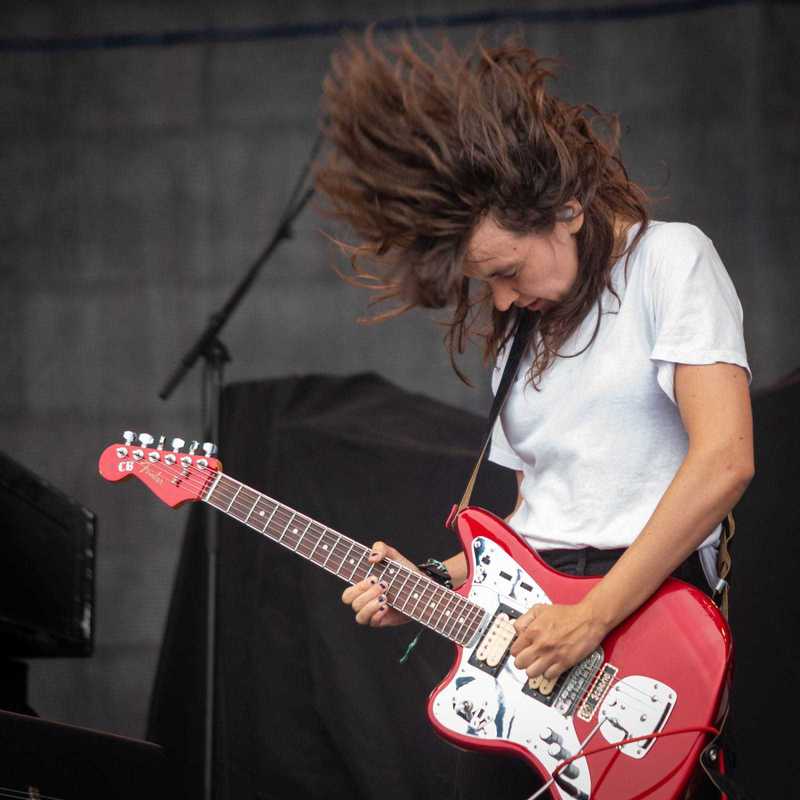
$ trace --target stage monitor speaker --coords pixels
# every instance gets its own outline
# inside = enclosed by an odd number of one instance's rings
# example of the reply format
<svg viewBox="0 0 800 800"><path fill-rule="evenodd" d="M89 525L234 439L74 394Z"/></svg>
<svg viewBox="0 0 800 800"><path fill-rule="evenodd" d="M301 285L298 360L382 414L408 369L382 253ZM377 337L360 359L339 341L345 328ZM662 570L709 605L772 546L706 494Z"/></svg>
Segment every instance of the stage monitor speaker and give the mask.
<svg viewBox="0 0 800 800"><path fill-rule="evenodd" d="M0 451L0 655L16 657L52 656L87 656L92 654L94 625L94 573L96 534L96 518L94 514Z"/></svg>
<svg viewBox="0 0 800 800"><path fill-rule="evenodd" d="M177 800L176 786L170 765L163 748L151 742L122 737L102 732L0 711L0 796L20 800L101 800Z"/></svg>

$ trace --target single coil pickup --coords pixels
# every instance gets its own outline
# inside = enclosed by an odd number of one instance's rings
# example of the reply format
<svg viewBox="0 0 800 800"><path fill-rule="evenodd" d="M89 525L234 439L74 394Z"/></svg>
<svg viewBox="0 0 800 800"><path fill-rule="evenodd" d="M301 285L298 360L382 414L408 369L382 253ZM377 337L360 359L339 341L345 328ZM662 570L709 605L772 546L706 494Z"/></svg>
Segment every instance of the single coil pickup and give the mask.
<svg viewBox="0 0 800 800"><path fill-rule="evenodd" d="M496 610L482 637L474 649L468 663L493 676L497 676L502 669L508 657L511 645L516 637L516 632L513 622L522 613L501 603Z"/></svg>

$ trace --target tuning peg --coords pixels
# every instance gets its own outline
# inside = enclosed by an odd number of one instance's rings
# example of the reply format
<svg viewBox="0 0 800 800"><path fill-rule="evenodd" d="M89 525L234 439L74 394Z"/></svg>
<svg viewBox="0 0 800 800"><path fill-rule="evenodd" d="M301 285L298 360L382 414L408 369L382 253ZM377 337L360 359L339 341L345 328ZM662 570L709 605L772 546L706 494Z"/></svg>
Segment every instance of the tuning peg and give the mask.
<svg viewBox="0 0 800 800"><path fill-rule="evenodd" d="M207 458L209 458L217 453L217 447L214 443L206 442L202 444L202 448Z"/></svg>
<svg viewBox="0 0 800 800"><path fill-rule="evenodd" d="M188 451L190 455L194 455L194 454L198 447L200 443L198 441L194 440L193 440L190 445Z"/></svg>
<svg viewBox="0 0 800 800"><path fill-rule="evenodd" d="M154 442L154 438L150 434L145 432L146 433L140 433L138 437L139 441L143 447L148 447Z"/></svg>
<svg viewBox="0 0 800 800"><path fill-rule="evenodd" d="M130 446L136 438L136 433L127 429L123 434L123 438L126 445Z"/></svg>
<svg viewBox="0 0 800 800"><path fill-rule="evenodd" d="M171 444L173 452L177 452L185 445L185 441L178 437L172 438Z"/></svg>
<svg viewBox="0 0 800 800"><path fill-rule="evenodd" d="M163 450L165 441L165 435L161 434L159 438L158 444L156 449L159 450Z"/></svg>

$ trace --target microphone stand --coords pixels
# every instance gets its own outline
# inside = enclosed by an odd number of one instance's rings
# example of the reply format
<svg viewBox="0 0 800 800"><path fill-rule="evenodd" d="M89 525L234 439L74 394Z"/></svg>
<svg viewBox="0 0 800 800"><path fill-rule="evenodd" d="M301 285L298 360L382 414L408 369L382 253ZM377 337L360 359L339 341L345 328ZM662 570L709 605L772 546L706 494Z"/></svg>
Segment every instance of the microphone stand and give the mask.
<svg viewBox="0 0 800 800"><path fill-rule="evenodd" d="M220 332L243 299L265 264L280 244L293 236L292 225L314 194L313 186L302 190L323 141L320 132L297 181L273 237L249 268L221 309L212 314L205 329L174 370L159 394L161 400L167 400L199 358L203 358L202 387L202 421L205 440L214 444L218 441L221 398L225 364L231 361L230 353L219 337ZM214 734L217 591L218 518L210 507L205 509L206 603L206 631L204 701L203 800L212 800L214 791L213 779Z"/></svg>

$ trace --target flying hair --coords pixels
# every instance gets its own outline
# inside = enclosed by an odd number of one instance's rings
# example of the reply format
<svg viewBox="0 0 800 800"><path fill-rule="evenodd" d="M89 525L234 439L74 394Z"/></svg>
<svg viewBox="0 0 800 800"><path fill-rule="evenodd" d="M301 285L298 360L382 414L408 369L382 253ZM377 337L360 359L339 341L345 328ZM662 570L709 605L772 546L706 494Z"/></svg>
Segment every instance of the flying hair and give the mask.
<svg viewBox="0 0 800 800"><path fill-rule="evenodd" d="M585 218L577 237L578 278L568 296L543 314L534 338L530 379L535 383L610 284L612 263L635 246L648 223L647 196L629 177L618 154L619 126L616 116L600 114L593 106L568 104L550 92L547 84L554 78L554 61L540 57L515 36L496 47L486 47L479 39L461 53L445 37L437 44L404 35L378 43L371 29L363 36L349 37L332 58L331 67L323 83L326 153L315 168L315 185L326 202L325 211L353 231L355 243L334 240L350 260L352 271L344 279L370 290L373 303L391 303L389 308L374 314L369 321L383 321L415 307L452 310L445 339L455 370L464 379L455 362L472 334L484 338L486 358L494 358L507 339L517 308L502 313L493 308L488 291L474 292L464 273L469 240L477 225L489 215L499 226L515 234L546 233L572 212L568 203L576 200ZM627 251L619 233L620 225L643 223Z"/></svg>

